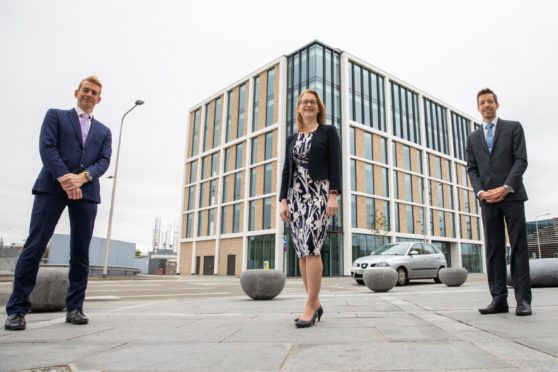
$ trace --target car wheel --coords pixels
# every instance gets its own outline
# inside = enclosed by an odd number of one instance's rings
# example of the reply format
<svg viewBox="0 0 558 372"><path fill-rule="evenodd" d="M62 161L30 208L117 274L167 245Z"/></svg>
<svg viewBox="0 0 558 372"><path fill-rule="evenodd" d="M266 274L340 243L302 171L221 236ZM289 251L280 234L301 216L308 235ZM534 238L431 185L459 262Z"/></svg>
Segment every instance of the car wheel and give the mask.
<svg viewBox="0 0 558 372"><path fill-rule="evenodd" d="M401 267L397 269L397 276L398 274L397 285L400 286L405 285L408 281L406 268Z"/></svg>
<svg viewBox="0 0 558 372"><path fill-rule="evenodd" d="M364 280L360 279L356 279L356 282L360 285L364 285L364 283L365 285Z"/></svg>
<svg viewBox="0 0 558 372"><path fill-rule="evenodd" d="M434 279L435 283L442 283L439 277L439 274L440 270L444 267L440 267L437 271L437 275Z"/></svg>

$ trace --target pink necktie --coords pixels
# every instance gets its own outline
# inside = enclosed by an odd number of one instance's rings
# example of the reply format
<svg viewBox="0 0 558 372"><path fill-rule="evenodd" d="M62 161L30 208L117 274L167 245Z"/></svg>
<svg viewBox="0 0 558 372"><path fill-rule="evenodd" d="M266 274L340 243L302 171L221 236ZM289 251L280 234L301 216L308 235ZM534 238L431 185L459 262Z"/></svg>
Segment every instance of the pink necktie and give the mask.
<svg viewBox="0 0 558 372"><path fill-rule="evenodd" d="M90 117L88 113L83 113L78 117L80 117L80 121L81 129L82 134L83 144L85 144L88 132L89 120Z"/></svg>

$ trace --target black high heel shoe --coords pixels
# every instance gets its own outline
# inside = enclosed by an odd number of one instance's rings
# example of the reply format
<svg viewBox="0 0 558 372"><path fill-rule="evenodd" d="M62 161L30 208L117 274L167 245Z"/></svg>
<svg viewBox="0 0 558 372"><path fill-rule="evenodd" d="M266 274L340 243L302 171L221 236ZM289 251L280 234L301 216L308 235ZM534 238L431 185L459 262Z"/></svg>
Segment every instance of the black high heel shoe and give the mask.
<svg viewBox="0 0 558 372"><path fill-rule="evenodd" d="M315 325L316 319L318 316L317 310L310 320L303 320L299 319L296 321L295 322L295 326L298 328L306 328Z"/></svg>
<svg viewBox="0 0 558 372"><path fill-rule="evenodd" d="M316 310L317 316L317 320L320 321L321 321L321 318L324 312L322 305L320 305ZM299 320L299 318L297 318L293 320L295 321L295 322Z"/></svg>

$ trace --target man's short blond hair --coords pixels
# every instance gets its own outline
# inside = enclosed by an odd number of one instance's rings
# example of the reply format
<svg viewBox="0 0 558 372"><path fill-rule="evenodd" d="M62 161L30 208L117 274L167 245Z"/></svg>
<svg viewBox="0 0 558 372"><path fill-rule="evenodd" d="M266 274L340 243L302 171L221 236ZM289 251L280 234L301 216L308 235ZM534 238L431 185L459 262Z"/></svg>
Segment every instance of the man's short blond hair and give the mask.
<svg viewBox="0 0 558 372"><path fill-rule="evenodd" d="M99 86L102 90L102 85L98 77L93 75L91 75L81 80L79 86L78 85L78 90L79 90L84 82L89 82Z"/></svg>

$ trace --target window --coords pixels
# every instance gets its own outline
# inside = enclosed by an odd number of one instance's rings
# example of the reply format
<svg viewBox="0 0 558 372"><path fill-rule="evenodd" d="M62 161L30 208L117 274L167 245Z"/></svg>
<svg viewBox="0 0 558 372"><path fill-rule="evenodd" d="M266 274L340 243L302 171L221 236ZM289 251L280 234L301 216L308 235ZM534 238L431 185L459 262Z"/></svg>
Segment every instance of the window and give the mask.
<svg viewBox="0 0 558 372"><path fill-rule="evenodd" d="M413 206L411 205L405 205L406 210L407 228L407 232L410 233L414 233L414 225L413 210Z"/></svg>
<svg viewBox="0 0 558 372"><path fill-rule="evenodd" d="M369 160L373 160L373 151L372 134L367 132L364 132L364 157Z"/></svg>
<svg viewBox="0 0 558 372"><path fill-rule="evenodd" d="M240 138L244 135L245 113L245 106L246 88L246 84L242 84L239 89L238 115L238 119L237 128L236 138Z"/></svg>
<svg viewBox="0 0 558 372"><path fill-rule="evenodd" d="M197 179L197 175L196 173L197 169L196 163L197 165L197 161L192 161L190 164L190 169L189 182L192 183L196 181Z"/></svg>
<svg viewBox="0 0 558 372"><path fill-rule="evenodd" d="M211 173L211 177L215 177L217 175L218 167L218 154L217 152L213 154L212 155Z"/></svg>
<svg viewBox="0 0 558 372"><path fill-rule="evenodd" d="M236 203L238 204L234 204L233 217L233 233L240 232L240 212L242 203Z"/></svg>
<svg viewBox="0 0 558 372"><path fill-rule="evenodd" d="M187 213L186 224L186 238L188 238L192 237L193 218L193 213L189 213L188 215Z"/></svg>
<svg viewBox="0 0 558 372"><path fill-rule="evenodd" d="M204 206L204 197L205 199L204 193L205 189L204 185L206 184L201 184L200 187L200 194L198 207L201 208Z"/></svg>
<svg viewBox="0 0 558 372"><path fill-rule="evenodd" d="M425 121L426 131L426 145L430 148L449 155L449 147L446 108L426 98L424 100Z"/></svg>
<svg viewBox="0 0 558 372"><path fill-rule="evenodd" d="M195 186L191 186L189 189L188 196L188 210L192 210L194 207L195 190Z"/></svg>
<svg viewBox="0 0 558 372"><path fill-rule="evenodd" d="M257 168L253 168L251 169L250 170L250 197L252 197L256 196L257 192L256 188L257 172Z"/></svg>
<svg viewBox="0 0 558 372"><path fill-rule="evenodd" d="M256 230L255 229L255 206L256 202L254 200L249 202L249 222L248 227L250 231Z"/></svg>
<svg viewBox="0 0 558 372"><path fill-rule="evenodd" d="M272 198L268 197L270 198L264 198L263 215L263 229L267 229L271 228L271 206Z"/></svg>
<svg viewBox="0 0 558 372"><path fill-rule="evenodd" d="M384 94L384 78L372 71L351 62L349 68L349 100L351 120L355 121L380 130L385 131L385 111L384 107L385 103Z"/></svg>
<svg viewBox="0 0 558 372"><path fill-rule="evenodd" d="M367 228L371 229L375 229L375 214L374 203L374 199L370 198L366 198L366 221Z"/></svg>
<svg viewBox="0 0 558 372"><path fill-rule="evenodd" d="M209 209L208 214L208 226L207 235L214 235L214 209Z"/></svg>
<svg viewBox="0 0 558 372"><path fill-rule="evenodd" d="M256 131L258 129L259 111L259 106L260 84L260 77L258 76L254 78L254 88L253 105L252 126L252 131Z"/></svg>
<svg viewBox="0 0 558 372"><path fill-rule="evenodd" d="M234 196L234 200L239 200L241 197L242 177L242 172L237 172L235 175L235 183Z"/></svg>
<svg viewBox="0 0 558 372"><path fill-rule="evenodd" d="M213 127L213 147L219 146L220 142L220 129L222 113L222 99L218 98L215 102L214 120Z"/></svg>
<svg viewBox="0 0 558 372"><path fill-rule="evenodd" d="M216 180L214 179L215 180L211 180L209 186L209 204L210 206L215 205L216 186Z"/></svg>
<svg viewBox="0 0 558 372"><path fill-rule="evenodd" d="M228 176L224 178L222 186L223 189L222 194L222 202L225 203L228 201L228 189L229 181L228 183L229 176Z"/></svg>
<svg viewBox="0 0 558 372"><path fill-rule="evenodd" d="M226 132L226 137L225 141L227 142L231 140L232 132L231 134L232 128L232 118L233 106L232 108L233 100L233 91L232 90L228 92L227 93L227 111Z"/></svg>
<svg viewBox="0 0 558 372"><path fill-rule="evenodd" d="M273 164L269 163L264 166L264 194L267 194L272 192L272 165Z"/></svg>
<svg viewBox="0 0 558 372"><path fill-rule="evenodd" d="M240 143L236 145L236 150L235 169L237 169L242 168L243 154L243 143Z"/></svg>
<svg viewBox="0 0 558 372"><path fill-rule="evenodd" d="M269 160L269 159L273 158L273 144L274 132L272 131L265 134L265 160Z"/></svg>
<svg viewBox="0 0 558 372"><path fill-rule="evenodd" d="M225 173L231 170L229 163L231 159L231 155L232 147L233 146L226 148L224 152L224 171Z"/></svg>
<svg viewBox="0 0 558 372"><path fill-rule="evenodd" d="M199 132L200 110L196 110L194 114L194 122L192 139L190 156L192 157L198 154L198 147L199 137L198 139Z"/></svg>
<svg viewBox="0 0 558 372"><path fill-rule="evenodd" d="M471 131L471 121L453 112L452 111L451 116L453 134L454 152L454 156L462 160L466 161L466 147L467 139Z"/></svg>
<svg viewBox="0 0 558 372"><path fill-rule="evenodd" d="M275 69L273 68L268 70L267 79L267 96L266 119L266 127L274 123L274 102L275 80Z"/></svg>
<svg viewBox="0 0 558 372"><path fill-rule="evenodd" d="M209 132L209 117L210 105L209 103L205 105L205 109L204 126L204 133L202 151L204 152L207 150L208 146L207 147L208 142Z"/></svg>
<svg viewBox="0 0 558 372"><path fill-rule="evenodd" d="M254 236L248 238L247 263L247 269L264 269L264 263L267 262L270 268L275 268L275 236L274 234Z"/></svg>
<svg viewBox="0 0 558 372"><path fill-rule="evenodd" d="M393 113L393 133L397 136L415 143L420 144L420 129L418 107L418 95L410 90L392 81L391 86Z"/></svg>
<svg viewBox="0 0 558 372"><path fill-rule="evenodd" d="M226 206L224 207L222 207L221 212L222 210L221 217L221 234L226 234L227 232L227 209L230 207Z"/></svg>
<svg viewBox="0 0 558 372"><path fill-rule="evenodd" d="M374 192L374 183L373 170L374 168L372 164L366 163L365 164L365 177L366 193L369 194L373 194Z"/></svg>
<svg viewBox="0 0 558 372"><path fill-rule="evenodd" d="M251 148L251 163L254 164L258 162L257 157L258 138L259 137L256 137L252 139Z"/></svg>

